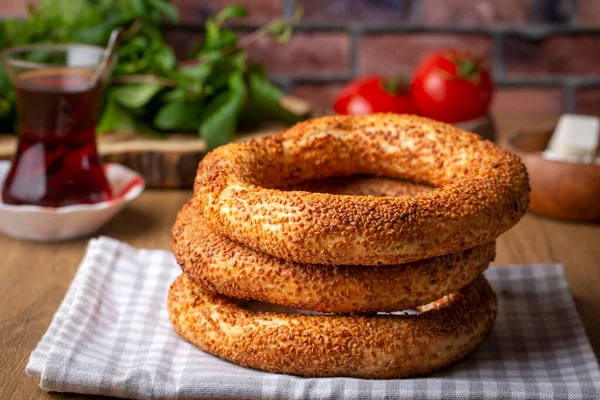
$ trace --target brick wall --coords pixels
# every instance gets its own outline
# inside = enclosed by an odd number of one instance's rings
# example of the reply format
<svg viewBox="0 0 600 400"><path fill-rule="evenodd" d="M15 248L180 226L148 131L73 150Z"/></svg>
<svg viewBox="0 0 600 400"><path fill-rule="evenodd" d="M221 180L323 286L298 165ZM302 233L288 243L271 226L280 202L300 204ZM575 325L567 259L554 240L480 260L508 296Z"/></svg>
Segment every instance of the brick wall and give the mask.
<svg viewBox="0 0 600 400"><path fill-rule="evenodd" d="M295 6L303 6L305 15L293 39L283 46L261 41L250 48L252 57L265 62L271 74L284 88L321 106L329 105L341 85L349 79L363 74L380 73L391 75L399 73L409 74L422 56L429 51L442 47L462 48L489 59L498 88L493 107L495 112L536 114L569 111L600 114L600 0L300 0L244 0L251 13L244 28L251 28L281 13L291 15ZM185 26L169 32L169 37L177 41L180 52L185 49L185 36L199 33L195 26L221 6L232 1L173 0L180 8Z"/></svg>
<svg viewBox="0 0 600 400"><path fill-rule="evenodd" d="M318 106L327 107L343 83L359 75L374 73L393 75L399 73L409 74L421 57L429 51L444 47L457 47L489 59L498 88L493 107L495 112L533 114L573 111L585 113L600 113L600 22L600 0L276 0L172 0L180 10L182 25L165 27L167 36L180 54L184 54L194 40L201 37L203 20L228 3L244 4L249 9L249 18L235 25L244 33L281 14L291 15L296 6L304 7L305 15L292 39L286 44L278 45L265 40L254 43L249 49L252 59L264 61L270 74L285 90L309 100ZM20 13L22 0L2 0L0 12Z"/></svg>

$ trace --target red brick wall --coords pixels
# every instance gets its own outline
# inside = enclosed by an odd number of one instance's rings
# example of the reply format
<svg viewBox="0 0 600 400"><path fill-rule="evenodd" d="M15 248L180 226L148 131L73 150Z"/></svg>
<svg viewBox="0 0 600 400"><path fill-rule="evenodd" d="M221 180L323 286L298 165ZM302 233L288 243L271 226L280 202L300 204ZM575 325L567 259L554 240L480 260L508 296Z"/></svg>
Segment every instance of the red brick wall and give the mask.
<svg viewBox="0 0 600 400"><path fill-rule="evenodd" d="M249 18L235 25L242 31L248 31L281 14L290 15L297 6L304 7L305 15L292 40L282 46L261 40L249 48L251 59L263 61L274 79L288 91L308 99L320 107L329 105L342 84L353 77L368 73L409 74L422 55L437 48L452 47L468 50L489 60L499 89L493 107L495 112L514 113L542 113L566 111L600 113L600 63L600 16L600 0L254 0L172 0L180 10L182 26L165 28L168 37L180 54L184 54L193 41L201 37L203 21L226 4L241 3L249 9ZM25 0L0 0L0 14L23 14Z"/></svg>

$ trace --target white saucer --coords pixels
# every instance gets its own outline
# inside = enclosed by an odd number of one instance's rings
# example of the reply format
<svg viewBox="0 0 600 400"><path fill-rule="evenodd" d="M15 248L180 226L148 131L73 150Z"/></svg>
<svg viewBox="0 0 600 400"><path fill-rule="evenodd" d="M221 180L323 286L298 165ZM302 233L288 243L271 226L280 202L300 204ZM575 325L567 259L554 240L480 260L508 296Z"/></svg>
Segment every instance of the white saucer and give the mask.
<svg viewBox="0 0 600 400"><path fill-rule="evenodd" d="M130 202L141 194L144 189L145 183L144 178L136 172L119 164L104 164L103 168L114 196L109 201L93 204L81 204L55 208L26 205L10 205L3 203L0 195L0 231L14 238L37 241L57 241L71 239L92 234L110 220ZM0 161L0 188L2 188L5 179L10 169L11 163L7 161Z"/></svg>

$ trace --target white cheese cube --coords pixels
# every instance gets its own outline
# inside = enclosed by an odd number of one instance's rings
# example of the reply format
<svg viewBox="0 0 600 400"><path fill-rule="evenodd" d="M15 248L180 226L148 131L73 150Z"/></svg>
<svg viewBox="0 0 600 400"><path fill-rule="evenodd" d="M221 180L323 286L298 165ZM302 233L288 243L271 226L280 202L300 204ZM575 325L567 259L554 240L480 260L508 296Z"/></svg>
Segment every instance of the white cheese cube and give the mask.
<svg viewBox="0 0 600 400"><path fill-rule="evenodd" d="M595 158L600 139L600 121L598 117L569 114L564 114L561 117L544 154L544 157L550 159L560 159L573 161L574 157L581 162L591 162Z"/></svg>

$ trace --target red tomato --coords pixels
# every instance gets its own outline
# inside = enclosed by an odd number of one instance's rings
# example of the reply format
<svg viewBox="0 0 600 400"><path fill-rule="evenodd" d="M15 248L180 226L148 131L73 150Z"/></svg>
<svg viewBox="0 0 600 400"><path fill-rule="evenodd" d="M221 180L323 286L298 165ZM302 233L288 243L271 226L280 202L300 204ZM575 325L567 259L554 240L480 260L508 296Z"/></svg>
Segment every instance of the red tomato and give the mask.
<svg viewBox="0 0 600 400"><path fill-rule="evenodd" d="M462 53L455 50L448 50L430 54L423 59L416 69L411 87L411 92L414 104L421 115L441 121L451 123L465 121L485 115L491 102L493 91L493 85L489 71L484 65L482 60L471 57L468 53Z"/></svg>
<svg viewBox="0 0 600 400"><path fill-rule="evenodd" d="M407 85L401 77L392 81L388 81L380 76L368 76L354 81L345 86L338 95L334 103L334 111L338 114L343 114L362 115L381 112L404 113L415 113L415 108L412 103Z"/></svg>

